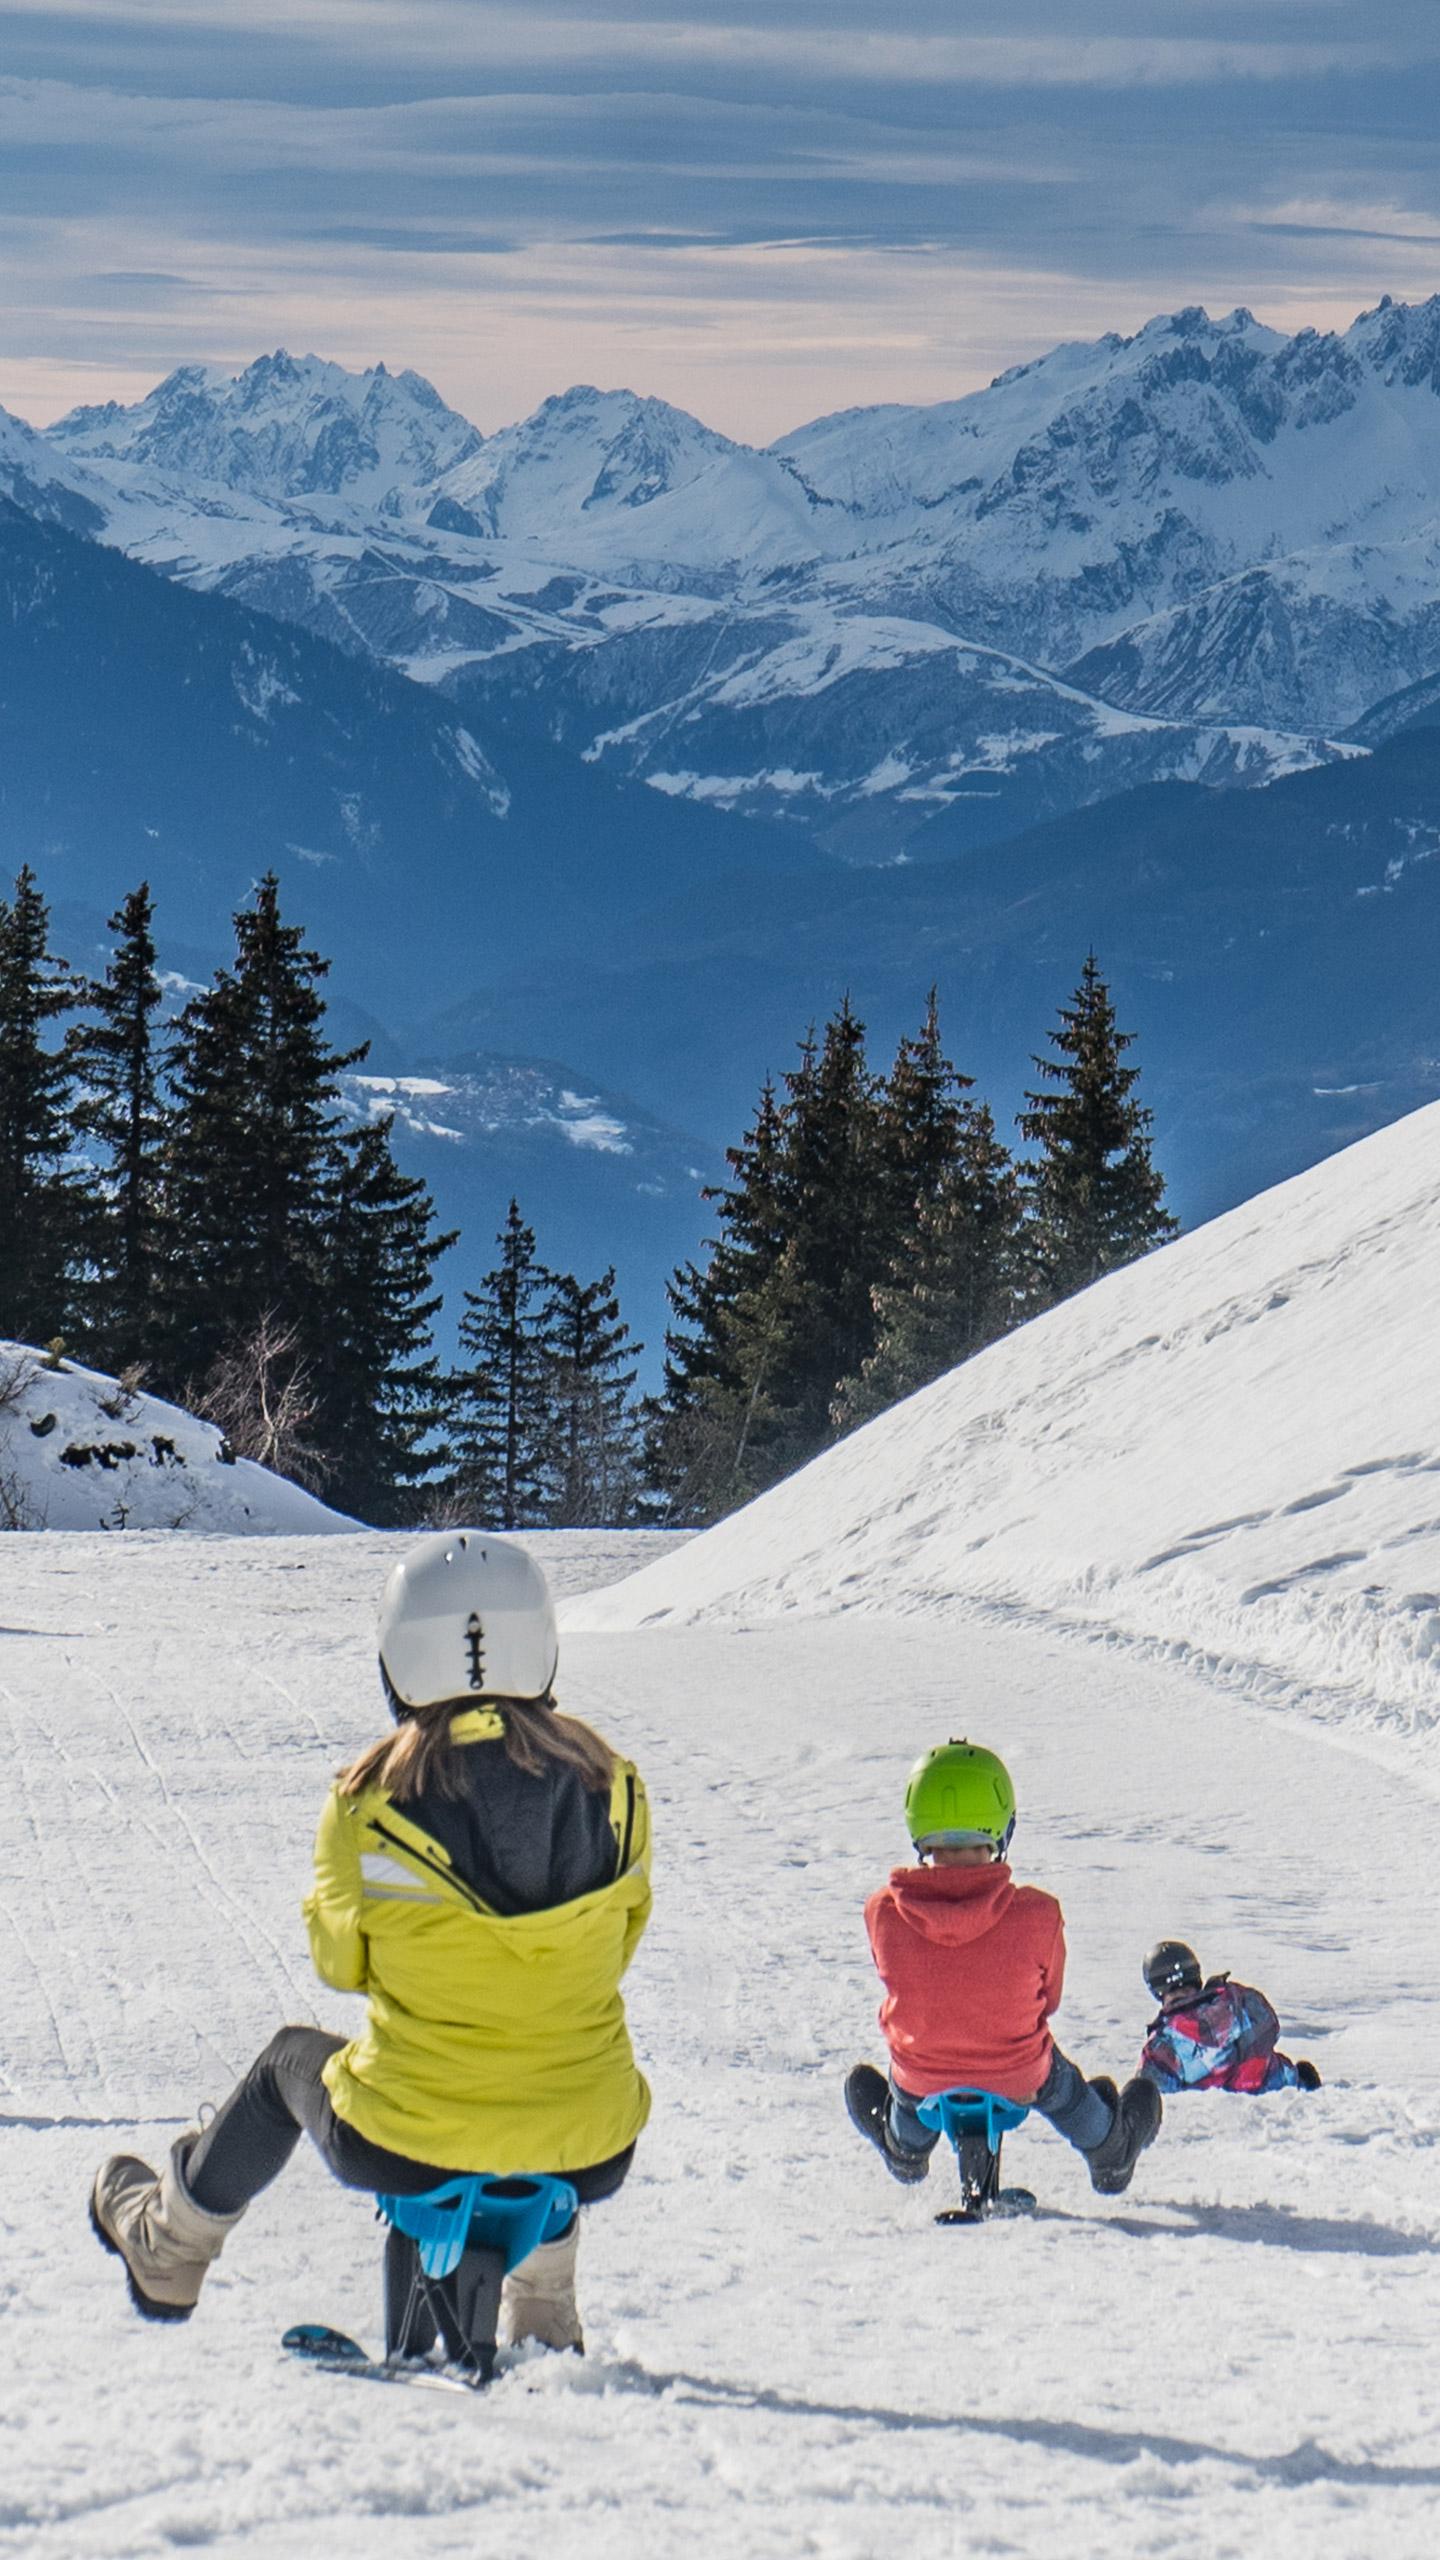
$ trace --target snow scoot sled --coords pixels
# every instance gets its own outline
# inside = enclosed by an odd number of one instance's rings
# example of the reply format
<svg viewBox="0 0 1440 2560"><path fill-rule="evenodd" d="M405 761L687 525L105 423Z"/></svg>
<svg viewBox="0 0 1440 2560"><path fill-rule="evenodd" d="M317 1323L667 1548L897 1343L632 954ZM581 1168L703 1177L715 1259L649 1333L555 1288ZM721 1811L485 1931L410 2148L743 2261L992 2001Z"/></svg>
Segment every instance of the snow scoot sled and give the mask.
<svg viewBox="0 0 1440 2560"><path fill-rule="evenodd" d="M447 2390L477 2390L495 2378L498 2316L503 2278L535 2249L565 2230L577 2210L576 2191L563 2179L540 2176L463 2176L414 2197L377 2196L377 2215L388 2224L384 2260L385 2353L378 2359L347 2334L320 2323L304 2322L284 2332L282 2348L328 2372ZM444 2346L444 2363L434 2361L436 2344Z"/></svg>
<svg viewBox="0 0 1440 2560"><path fill-rule="evenodd" d="M920 2119L929 2128L946 2136L955 2151L960 2178L961 2203L934 2216L939 2225L971 2224L997 2217L1034 2213L1038 2201L1029 2189L1000 2186L1002 2136L1020 2125L1030 2110L987 2091L970 2087L956 2087L915 2102ZM908 2185L926 2177L930 2154L900 2151L888 2138L889 2087L883 2075L869 2064L858 2064L848 2075L845 2086L845 2106L857 2130L880 2151L893 2175Z"/></svg>
<svg viewBox="0 0 1440 2560"><path fill-rule="evenodd" d="M941 2226L968 2225L992 2218L1027 2216L1037 2209L1037 2198L1028 2188L1000 2186L1002 2144L1005 2133L1019 2128L1030 2110L981 2089L956 2087L918 2101L917 2110L921 2122L945 2135L955 2150L961 2185L961 2205L938 2212L933 2219Z"/></svg>

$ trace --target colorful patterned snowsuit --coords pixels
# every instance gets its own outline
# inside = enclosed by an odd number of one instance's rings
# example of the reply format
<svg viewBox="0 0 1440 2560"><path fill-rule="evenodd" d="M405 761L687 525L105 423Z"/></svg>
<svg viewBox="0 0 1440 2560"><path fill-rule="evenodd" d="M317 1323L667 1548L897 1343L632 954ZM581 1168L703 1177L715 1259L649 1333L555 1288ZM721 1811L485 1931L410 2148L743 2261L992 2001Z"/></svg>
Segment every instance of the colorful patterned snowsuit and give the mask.
<svg viewBox="0 0 1440 2560"><path fill-rule="evenodd" d="M1167 2095L1196 2089L1223 2088L1251 2095L1299 2085L1295 2063L1275 2049L1280 2021L1264 1995L1221 1974L1208 1981L1200 1992L1160 2013L1150 2028L1139 2064L1139 2073Z"/></svg>

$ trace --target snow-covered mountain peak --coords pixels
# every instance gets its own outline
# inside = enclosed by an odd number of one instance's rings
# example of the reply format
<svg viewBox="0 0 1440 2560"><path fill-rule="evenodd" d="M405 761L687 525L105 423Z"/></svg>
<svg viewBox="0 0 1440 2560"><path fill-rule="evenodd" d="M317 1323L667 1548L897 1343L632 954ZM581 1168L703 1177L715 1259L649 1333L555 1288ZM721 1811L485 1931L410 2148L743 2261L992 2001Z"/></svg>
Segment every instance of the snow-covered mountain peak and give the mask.
<svg viewBox="0 0 1440 2560"><path fill-rule="evenodd" d="M24 512L80 532L96 532L103 522L106 491L80 468L59 462L45 438L7 411L0 409L0 500L8 500Z"/></svg>
<svg viewBox="0 0 1440 2560"><path fill-rule="evenodd" d="M482 451L447 476L443 498L464 508L489 534L537 542L555 555L623 577L634 560L701 568L813 557L817 549L810 498L785 463L735 442L658 397L579 384L546 400L532 415L488 439Z"/></svg>
<svg viewBox="0 0 1440 2560"><path fill-rule="evenodd" d="M1388 384L1414 388L1422 387L1440 396L1440 293L1417 305L1398 304L1388 294L1373 310L1360 315L1342 342Z"/></svg>
<svg viewBox="0 0 1440 2560"><path fill-rule="evenodd" d="M561 516L641 507L691 483L743 448L665 401L624 390L606 391L580 384L546 399L531 416L493 436L481 451L449 474L446 494L486 517L496 531L528 532Z"/></svg>
<svg viewBox="0 0 1440 2560"><path fill-rule="evenodd" d="M76 455L127 463L170 479L188 478L272 501L326 495L394 513L482 447L479 432L448 407L427 379L409 370L393 376L382 363L359 374L310 354L297 359L282 349L258 358L236 374L216 365L192 364L176 369L139 403L77 409L48 430L51 442Z"/></svg>

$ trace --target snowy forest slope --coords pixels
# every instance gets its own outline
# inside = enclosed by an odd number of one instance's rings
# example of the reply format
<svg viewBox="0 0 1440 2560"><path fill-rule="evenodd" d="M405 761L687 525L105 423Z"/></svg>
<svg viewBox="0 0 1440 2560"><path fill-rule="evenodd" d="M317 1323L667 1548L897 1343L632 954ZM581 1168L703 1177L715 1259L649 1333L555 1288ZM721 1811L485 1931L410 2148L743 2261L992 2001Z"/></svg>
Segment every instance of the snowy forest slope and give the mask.
<svg viewBox="0 0 1440 2560"><path fill-rule="evenodd" d="M576 1603L576 1623L611 1629L857 1610L924 1615L974 1603L1018 1610L1180 1652L1222 1658L1239 1679L1309 1688L1346 1721L1392 1734L1440 1728L1440 1365L1433 1332L1434 1276L1440 1257L1440 1106L1429 1106L1082 1293L873 1422L689 1547L631 1582Z"/></svg>

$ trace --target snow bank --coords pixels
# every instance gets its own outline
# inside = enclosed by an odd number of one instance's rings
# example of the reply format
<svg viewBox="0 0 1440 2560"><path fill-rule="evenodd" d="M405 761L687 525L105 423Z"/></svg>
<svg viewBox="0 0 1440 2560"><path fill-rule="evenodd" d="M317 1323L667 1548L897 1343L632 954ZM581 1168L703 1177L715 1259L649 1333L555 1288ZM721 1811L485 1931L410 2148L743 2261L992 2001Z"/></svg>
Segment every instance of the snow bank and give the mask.
<svg viewBox="0 0 1440 2560"><path fill-rule="evenodd" d="M51 1367L47 1355L0 1340L0 1530L186 1530L245 1534L304 1534L353 1529L356 1524L257 1463L227 1456L222 1432L177 1407L67 1360Z"/></svg>
<svg viewBox="0 0 1440 2560"><path fill-rule="evenodd" d="M1196 1656L1259 1691L1308 1691L1311 1705L1348 1725L1411 1734L1440 1726L1440 1351L1434 1322L1440 1257L1440 1105L1431 1105L1089 1290L908 1400L685 1549L611 1590L572 1604L569 1623L599 1629L861 1610L925 1614L978 1605L1046 1615L1093 1633Z"/></svg>

